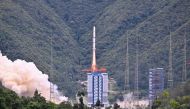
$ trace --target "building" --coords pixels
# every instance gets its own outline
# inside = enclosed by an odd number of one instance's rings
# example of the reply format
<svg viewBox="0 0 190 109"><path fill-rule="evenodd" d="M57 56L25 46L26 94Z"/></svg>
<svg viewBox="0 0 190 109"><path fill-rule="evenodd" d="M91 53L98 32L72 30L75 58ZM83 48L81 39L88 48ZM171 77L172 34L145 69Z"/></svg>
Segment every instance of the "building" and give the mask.
<svg viewBox="0 0 190 109"><path fill-rule="evenodd" d="M100 105L105 107L109 105L108 98L108 76L107 72L105 68L97 68L96 63L96 56L95 39L95 26L93 29L93 46L92 50L93 48L92 64L90 69L82 70L86 72L87 72L87 94L88 92L87 97L88 95L87 99L88 105L89 107L93 107L97 105L97 104L101 104Z"/></svg>
<svg viewBox="0 0 190 109"><path fill-rule="evenodd" d="M164 89L164 72L163 68L158 68L154 69L149 69L149 102L151 106L152 104L152 103L156 98Z"/></svg>
<svg viewBox="0 0 190 109"><path fill-rule="evenodd" d="M98 101L100 101L100 102L103 106L107 106L108 104L108 75L107 73L95 72L91 72L93 73L88 73L88 79L87 77L88 81L87 89L88 95L88 105L91 106L95 106Z"/></svg>

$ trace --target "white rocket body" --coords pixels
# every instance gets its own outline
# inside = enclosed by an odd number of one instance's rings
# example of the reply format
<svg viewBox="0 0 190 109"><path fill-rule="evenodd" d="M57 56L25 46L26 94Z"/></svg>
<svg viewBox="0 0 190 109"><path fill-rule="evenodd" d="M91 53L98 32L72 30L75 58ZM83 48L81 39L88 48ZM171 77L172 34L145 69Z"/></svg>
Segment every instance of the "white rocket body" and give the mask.
<svg viewBox="0 0 190 109"><path fill-rule="evenodd" d="M96 69L96 46L95 48L96 44L95 45L96 41L95 43L96 40L96 38L95 40L96 36L95 30L96 32L95 27L94 25L93 30L93 47L92 48L93 52L92 65L92 70L95 71Z"/></svg>

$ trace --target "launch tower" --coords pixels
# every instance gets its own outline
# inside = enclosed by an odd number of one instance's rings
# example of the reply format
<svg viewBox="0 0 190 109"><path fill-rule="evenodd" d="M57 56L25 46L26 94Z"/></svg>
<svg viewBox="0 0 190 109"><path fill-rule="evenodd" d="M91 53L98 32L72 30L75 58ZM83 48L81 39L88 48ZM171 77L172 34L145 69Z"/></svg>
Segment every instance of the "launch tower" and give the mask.
<svg viewBox="0 0 190 109"><path fill-rule="evenodd" d="M89 107L93 107L98 105L103 106L108 106L108 74L106 72L108 71L104 68L100 68L99 70L96 64L96 51L95 44L96 44L95 42L96 38L95 40L96 35L95 30L95 25L93 28L93 48L92 46L93 53L92 60L92 64L90 69L86 69L82 71L87 72L87 91L88 95L87 99L88 105Z"/></svg>
<svg viewBox="0 0 190 109"><path fill-rule="evenodd" d="M149 69L149 102L150 106L151 106L153 102L157 97L164 89L164 69L162 68L158 68L154 69Z"/></svg>

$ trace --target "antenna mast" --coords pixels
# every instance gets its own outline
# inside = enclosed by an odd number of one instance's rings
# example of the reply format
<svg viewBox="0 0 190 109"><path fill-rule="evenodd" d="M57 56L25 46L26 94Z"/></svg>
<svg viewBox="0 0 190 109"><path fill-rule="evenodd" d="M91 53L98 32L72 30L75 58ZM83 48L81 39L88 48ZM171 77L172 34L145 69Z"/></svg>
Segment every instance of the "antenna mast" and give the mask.
<svg viewBox="0 0 190 109"><path fill-rule="evenodd" d="M50 81L50 101L53 102L54 100L54 83L53 85L52 80L53 66L53 40L51 35L51 58L50 56L51 60L51 63L50 70L51 68L49 77L50 79L49 78Z"/></svg>
<svg viewBox="0 0 190 109"><path fill-rule="evenodd" d="M170 33L169 38L170 38L169 41L169 45L170 43L169 48L170 46L169 51L169 71L168 74L169 72L168 77L168 82L169 88L173 87L173 68L172 64L173 66L172 55L172 41L171 30L170 28L170 32L169 35Z"/></svg>
<svg viewBox="0 0 190 109"><path fill-rule="evenodd" d="M135 74L136 72L135 76L136 75L135 79L136 85L136 92L137 102L138 104L139 94L139 73L138 75L139 71L139 37L137 37L136 46L136 69Z"/></svg>
<svg viewBox="0 0 190 109"><path fill-rule="evenodd" d="M129 41L128 43L129 38L128 37L128 33L127 36L127 45L126 58L126 67L125 80L125 87L124 88L125 94L127 90L130 91L129 77L130 73L129 75L129 43L128 45Z"/></svg>
<svg viewBox="0 0 190 109"><path fill-rule="evenodd" d="M128 34L127 34L127 51L126 51L126 72L125 72L125 85L124 85L124 96L127 93L127 90L128 90L128 92L130 92L130 83L129 83L129 44L128 44L129 41L128 41L130 39L128 38ZM124 105L126 109L126 99L124 99L125 100L125 104ZM128 33L128 32L127 32Z"/></svg>
<svg viewBox="0 0 190 109"><path fill-rule="evenodd" d="M187 48L186 35L186 26L185 28L184 41L184 65L183 69L182 82L185 82L187 78Z"/></svg>

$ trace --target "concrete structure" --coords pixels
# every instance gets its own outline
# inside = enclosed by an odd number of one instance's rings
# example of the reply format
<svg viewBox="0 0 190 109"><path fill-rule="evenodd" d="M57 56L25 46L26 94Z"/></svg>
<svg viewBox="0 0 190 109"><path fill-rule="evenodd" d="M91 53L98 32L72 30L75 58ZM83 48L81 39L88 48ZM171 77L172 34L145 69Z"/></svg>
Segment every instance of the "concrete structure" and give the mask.
<svg viewBox="0 0 190 109"><path fill-rule="evenodd" d="M83 70L83 71L88 72L87 75L87 91L88 95L87 100L89 108L90 107L95 107L98 102L103 106L105 107L109 105L108 98L108 74L105 72L107 72L105 68L102 68L98 69L96 65L96 56L95 39L95 26L93 29L93 48L92 65L90 69Z"/></svg>
<svg viewBox="0 0 190 109"><path fill-rule="evenodd" d="M95 106L98 101L99 100L102 105L107 106L108 104L108 75L107 73L95 72L91 72L93 73L88 73L88 79L87 77L88 81L87 89L88 95L88 105L91 106Z"/></svg>
<svg viewBox="0 0 190 109"><path fill-rule="evenodd" d="M164 72L163 68L158 68L154 69L150 69L149 72L149 101L150 105L151 105L153 101L164 89Z"/></svg>

